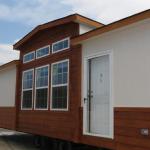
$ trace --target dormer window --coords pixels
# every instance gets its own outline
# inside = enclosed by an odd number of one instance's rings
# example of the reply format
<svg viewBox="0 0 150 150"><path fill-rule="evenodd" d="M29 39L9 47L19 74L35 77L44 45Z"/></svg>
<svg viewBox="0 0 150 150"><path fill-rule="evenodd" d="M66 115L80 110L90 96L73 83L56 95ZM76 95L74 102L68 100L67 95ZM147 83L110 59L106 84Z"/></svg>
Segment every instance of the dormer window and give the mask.
<svg viewBox="0 0 150 150"><path fill-rule="evenodd" d="M43 47L37 50L36 53L36 57L37 59L40 58L44 57L48 55L49 55L50 51L50 46L47 46Z"/></svg>
<svg viewBox="0 0 150 150"><path fill-rule="evenodd" d="M35 52L31 52L26 54L23 56L23 63L27 63L33 61L35 58Z"/></svg>
<svg viewBox="0 0 150 150"><path fill-rule="evenodd" d="M52 44L52 53L56 53L63 50L68 49L70 46L70 39L68 38L66 38L60 41L58 41Z"/></svg>

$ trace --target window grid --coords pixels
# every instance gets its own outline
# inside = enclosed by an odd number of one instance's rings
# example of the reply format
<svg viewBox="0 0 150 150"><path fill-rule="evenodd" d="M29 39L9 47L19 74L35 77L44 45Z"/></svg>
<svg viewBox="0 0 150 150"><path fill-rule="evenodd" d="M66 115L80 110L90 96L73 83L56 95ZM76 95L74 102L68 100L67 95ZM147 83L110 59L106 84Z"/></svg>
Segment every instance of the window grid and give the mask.
<svg viewBox="0 0 150 150"><path fill-rule="evenodd" d="M36 68L35 79L35 98L34 109L37 110L48 110L48 102L49 88L49 65L44 65L46 66L43 66ZM47 75L45 77L47 77L47 85L42 86L44 85L38 86L37 87L37 70L44 69L42 68L47 68L48 73L46 74L48 75L44 74L45 75ZM43 95L43 97L41 95L40 96L38 92L41 92L39 90L43 91L46 90L47 90L46 101L46 107L45 108L39 107L37 107L37 101L40 102L37 98L37 93L39 97L42 98L43 98L44 97L45 99L45 95ZM39 80L44 78L44 77L40 77L39 79L38 77Z"/></svg>
<svg viewBox="0 0 150 150"><path fill-rule="evenodd" d="M62 111L68 111L68 88L69 82L68 84L69 80L69 60L68 59L66 60L60 61L52 64L51 69L51 103L50 107L52 107L49 109L53 110ZM58 84L57 82L56 86L53 82L53 67L54 65L58 65L62 63L67 63L67 72L64 73L67 73L67 78L66 83L62 84ZM66 90L67 94L66 95L67 100L66 105L67 105L66 108L54 108L53 105L54 101L53 103L53 89L56 88L61 88L62 87L66 88L67 92ZM63 97L59 97L62 98L63 100ZM59 98L58 95L57 98Z"/></svg>
<svg viewBox="0 0 150 150"><path fill-rule="evenodd" d="M30 69L30 70L23 71L22 78L22 89L21 104L21 109L24 110L31 110L32 109L33 101L33 87L34 83L33 85L34 81L34 69ZM32 80L29 81L32 81L31 85L32 83L32 87L30 88L24 88L24 77L26 73L30 73L28 72L32 73ZM24 106L25 102L24 104L25 100L25 98L27 102L28 100L28 102L31 101L30 104L31 102L30 106L31 105L30 107L25 106L27 107ZM27 99L29 100L26 99L27 96L23 95L26 93L27 94L28 92L28 96L29 96L29 92L31 92L31 96L32 97L27 97L32 99L31 100Z"/></svg>

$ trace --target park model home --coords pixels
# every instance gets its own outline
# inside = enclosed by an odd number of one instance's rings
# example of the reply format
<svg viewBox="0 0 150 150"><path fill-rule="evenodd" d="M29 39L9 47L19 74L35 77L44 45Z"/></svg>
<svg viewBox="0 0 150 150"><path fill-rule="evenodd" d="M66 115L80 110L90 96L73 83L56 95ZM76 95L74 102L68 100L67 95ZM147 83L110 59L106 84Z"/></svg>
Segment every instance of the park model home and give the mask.
<svg viewBox="0 0 150 150"><path fill-rule="evenodd" d="M17 108L16 112L17 124L16 130L34 134L47 136L53 138L75 142L79 142L80 131L81 103L81 67L82 63L81 52L81 46L72 46L70 42L71 42L71 38L78 36L99 27L103 26L103 24L97 22L77 14L75 14L41 25L37 27L18 42L14 45L14 49L20 50L20 63L18 68L17 93L16 99L17 103Z"/></svg>
<svg viewBox="0 0 150 150"><path fill-rule="evenodd" d="M150 149L149 138L150 140L150 96L149 92L150 86L150 47L149 43L150 37L150 10L146 11L116 22L108 25L104 25L84 17L76 14L41 25L36 28L14 45L14 49L20 50L20 60L17 69L16 96L14 118L14 130L30 133L37 135L46 136L55 139L63 140L116 150L146 150ZM0 108L0 109L6 112L9 110L7 106ZM0 126L4 128L12 129L9 125L5 127L4 123ZM1 120L5 123L4 115L1 115ZM8 113L5 113L5 118L8 118Z"/></svg>

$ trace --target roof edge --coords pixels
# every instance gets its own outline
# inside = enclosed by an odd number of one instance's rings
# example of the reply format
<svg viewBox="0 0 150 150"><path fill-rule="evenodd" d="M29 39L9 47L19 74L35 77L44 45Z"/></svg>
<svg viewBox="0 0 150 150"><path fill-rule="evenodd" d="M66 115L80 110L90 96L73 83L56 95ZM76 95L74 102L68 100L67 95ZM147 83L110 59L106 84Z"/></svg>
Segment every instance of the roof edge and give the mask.
<svg viewBox="0 0 150 150"><path fill-rule="evenodd" d="M19 60L15 60L11 61L7 63L0 65L0 71L4 69L5 68L10 67L8 66L18 65L19 64Z"/></svg>
<svg viewBox="0 0 150 150"><path fill-rule="evenodd" d="M76 13L77 14L74 14L61 18L54 20L50 22L49 22L39 25L32 30L20 40L16 43L13 45L13 49L18 50L19 46L20 46L29 39L36 33L39 31L49 28L64 24L70 22L82 22L80 23L84 22L82 23L93 26L97 28L101 26L103 26L103 24L98 22L86 17Z"/></svg>
<svg viewBox="0 0 150 150"><path fill-rule="evenodd" d="M73 45L80 44L82 42L91 38L102 34L116 29L132 24L145 19L150 18L150 9L146 10L142 12L138 13L128 17L112 23L99 28L93 30L83 34L75 37L71 39L71 44Z"/></svg>

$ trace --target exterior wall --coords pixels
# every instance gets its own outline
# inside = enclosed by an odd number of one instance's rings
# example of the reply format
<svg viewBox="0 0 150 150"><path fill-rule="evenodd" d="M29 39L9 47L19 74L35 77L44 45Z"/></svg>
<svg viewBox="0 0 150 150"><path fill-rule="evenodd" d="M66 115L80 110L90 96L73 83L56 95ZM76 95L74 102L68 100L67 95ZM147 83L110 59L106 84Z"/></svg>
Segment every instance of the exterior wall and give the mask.
<svg viewBox="0 0 150 150"><path fill-rule="evenodd" d="M150 145L149 141L150 139L150 135L142 135L141 133L141 129L148 129L150 132L150 108L125 108L121 107L119 108L115 108L115 134L116 150L124 150L128 149L135 150L146 150L150 149Z"/></svg>
<svg viewBox="0 0 150 150"><path fill-rule="evenodd" d="M80 24L79 27L79 33L82 34L83 34L94 29L95 28L84 24Z"/></svg>
<svg viewBox="0 0 150 150"><path fill-rule="evenodd" d="M89 136L81 136L83 143L96 145L97 143L104 147L109 147L110 149L123 150L129 149L138 150L143 150L150 149L150 145L149 141L150 137L149 135L145 136L141 134L141 129L146 129L150 130L150 100L150 91L149 93L150 85L150 48L149 44L150 34L150 19L138 22L138 23L106 33L98 37L83 42L83 56L82 60L84 60L84 57L108 50L112 51L113 59L112 65L113 75L113 90L114 112L114 139L109 141L109 139L97 138ZM82 83L82 89L85 88ZM84 79L82 76L82 82ZM84 69L82 67L82 72ZM81 73L84 74L84 72ZM82 124L82 118L81 121Z"/></svg>
<svg viewBox="0 0 150 150"><path fill-rule="evenodd" d="M14 107L15 105L15 99L16 83L16 66L11 66L2 70L0 70L0 107Z"/></svg>
<svg viewBox="0 0 150 150"><path fill-rule="evenodd" d="M16 119L15 121L16 117L16 111L15 107L1 107L0 105L0 128L10 129L11 130L15 130L16 123L15 125L16 121L15 123Z"/></svg>
<svg viewBox="0 0 150 150"><path fill-rule="evenodd" d="M13 129L13 130L15 129L16 113L15 103L16 85L16 75L17 71L16 69L16 65L13 65L9 66L0 70L0 128Z"/></svg>
<svg viewBox="0 0 150 150"><path fill-rule="evenodd" d="M117 107L150 107L150 91L149 93L150 85L150 79L149 81L150 71L149 67L150 63L150 52L149 48L150 48L149 44L150 34L150 19L149 19L127 27L122 29L117 30L100 36L101 37L94 38L83 43L83 57L90 55L96 53L94 54L104 51L111 50L113 54L113 92L114 106Z"/></svg>
<svg viewBox="0 0 150 150"><path fill-rule="evenodd" d="M22 64L22 58L24 54L30 51L33 51L37 49L46 45L52 45L52 43L60 40L67 37L70 37L79 35L79 25L75 23L71 23L69 24L63 25L44 31L40 32L36 35L27 43L25 43L21 50L21 63L19 69L19 76L17 92L18 93L17 98L17 107L18 111L17 120L17 130L29 133L40 135L44 135L50 137L67 140L72 141L78 141L79 127L79 115L81 95L81 46L72 47L69 49L53 54L51 53L47 56L25 64ZM49 106L48 110L21 110L21 89L22 85L21 84L22 72L29 69L39 67L44 65L51 64L58 61L69 59L69 111L54 111L50 110L50 94L48 101ZM49 91L51 91L51 87L49 87ZM51 79L51 74L49 78Z"/></svg>
<svg viewBox="0 0 150 150"><path fill-rule="evenodd" d="M50 137L72 141L85 144L117 150L133 149L138 150L145 150L150 148L149 140L149 136L144 136L140 134L141 129L145 128L150 130L150 120L149 116L150 108L138 108L141 107L148 107L150 104L148 100L150 96L148 92L149 84L147 83L150 75L149 67L150 61L149 56L150 56L148 40L150 34L148 29L150 28L150 20L145 20L145 21L99 36L101 37L94 38L83 43L83 52L81 56L81 46L79 45L55 54L50 54L50 55L26 64L21 64L19 68L19 75L17 84L18 86L17 91L17 130L29 133L43 135ZM114 127L115 131L115 136L113 140L104 138L83 135L83 111L81 107L81 73L82 55L83 57L106 50L112 50L113 56L113 93L115 121ZM59 111L52 111L49 109L45 111L39 110L20 110L21 92L21 83L22 71L59 61L68 58L70 59L69 96L69 111L65 112ZM79 35L79 24L71 23L66 25L43 31L38 33L28 42L23 45L21 49L21 62L24 54L30 51L33 51L39 48L69 36L70 37Z"/></svg>

